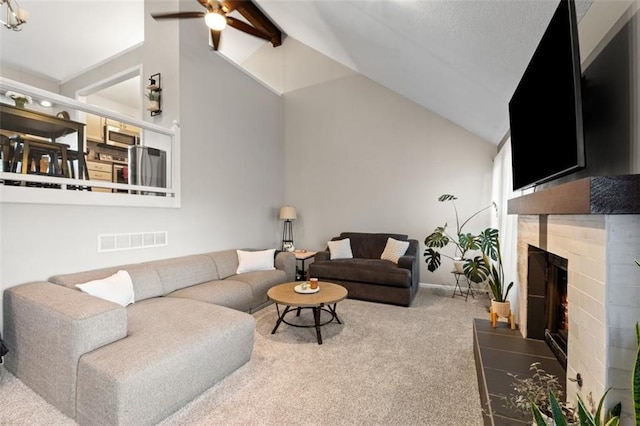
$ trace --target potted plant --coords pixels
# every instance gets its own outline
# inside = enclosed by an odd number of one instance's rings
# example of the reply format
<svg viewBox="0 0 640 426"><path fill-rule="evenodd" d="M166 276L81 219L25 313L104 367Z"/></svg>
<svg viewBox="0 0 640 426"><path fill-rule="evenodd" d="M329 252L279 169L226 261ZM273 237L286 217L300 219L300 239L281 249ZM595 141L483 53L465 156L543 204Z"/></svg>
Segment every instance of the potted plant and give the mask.
<svg viewBox="0 0 640 426"><path fill-rule="evenodd" d="M618 426L620 421L619 414L608 413L606 420L602 420L602 410L605 398L609 390L609 388L601 398L595 411L588 409L579 394L577 396L578 402L577 417L575 413L566 414L553 392L549 391L549 404L551 408L551 419L543 415L538 405L532 402L531 409L534 421L533 426L545 426L552 425L561 426L577 424L581 426ZM617 412L620 408L620 403L614 408Z"/></svg>
<svg viewBox="0 0 640 426"><path fill-rule="evenodd" d="M152 90L147 94L144 95L149 99L149 105L147 109L148 110L153 112L154 111L158 111L160 108L159 104L160 96L160 91L158 90Z"/></svg>
<svg viewBox="0 0 640 426"><path fill-rule="evenodd" d="M4 96L11 98L14 102L16 106L20 108L24 108L27 104L31 104L32 100L31 96L26 95L19 93L11 91L7 91Z"/></svg>
<svg viewBox="0 0 640 426"><path fill-rule="evenodd" d="M511 385L512 392L507 395L499 395L504 402L504 407L509 410L520 414L523 420L527 418L531 413L534 405L538 408L541 413L543 418L552 418L552 405L548 395L551 393L560 397L562 396L562 387L557 376L548 373L540 367L540 362L535 362L530 365L531 374L526 376L509 373L506 373L514 379ZM570 407L565 403L559 403L560 407L567 417L572 418L573 416Z"/></svg>
<svg viewBox="0 0 640 426"><path fill-rule="evenodd" d="M544 371L540 366L540 362L535 362L530 365L531 376L525 377L508 373L514 380L512 384L513 392L506 396L499 395L505 402L505 408L522 414L524 419L527 412L533 416L533 426L547 426L551 425L562 426L566 425L595 426L605 425L610 426L618 425L621 405L617 404L606 417L606 421L601 421L603 410L604 401L608 391L602 396L596 407L590 393L587 399L591 410L577 394L578 406L575 408L564 402L558 400L562 395L562 387L557 377Z"/></svg>
<svg viewBox="0 0 640 426"><path fill-rule="evenodd" d="M456 196L449 194L443 194L437 200L441 202L451 202L455 215L455 232L450 234L447 230L448 224L436 227L432 233L425 238L425 244L426 248L424 253L427 269L431 272L436 271L441 264L441 255L453 260L457 272L463 273L463 265L469 260L465 257L467 252L471 250L478 250L477 236L470 233L464 233L464 226L472 219L482 212L492 207L496 208L495 202L477 211L461 223L455 202ZM455 245L455 258L439 251L451 243Z"/></svg>
<svg viewBox="0 0 640 426"><path fill-rule="evenodd" d="M492 297L491 304L492 312L501 317L509 318L512 322L510 306L508 295L514 283L512 281L506 285L499 238L499 231L494 228L488 228L478 235L477 240L481 252L481 256L476 256L471 260L465 263L464 270L466 276L474 282L479 283L486 280L490 288Z"/></svg>

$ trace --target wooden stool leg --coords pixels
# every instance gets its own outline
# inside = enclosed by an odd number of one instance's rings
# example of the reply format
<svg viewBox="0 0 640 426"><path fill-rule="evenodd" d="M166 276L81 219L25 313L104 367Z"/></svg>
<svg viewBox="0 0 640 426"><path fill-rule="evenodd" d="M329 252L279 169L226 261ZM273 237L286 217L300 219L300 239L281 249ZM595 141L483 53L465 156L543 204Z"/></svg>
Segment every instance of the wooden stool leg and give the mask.
<svg viewBox="0 0 640 426"><path fill-rule="evenodd" d="M513 313L510 310L509 318L511 329L514 330L516 329L516 326Z"/></svg>
<svg viewBox="0 0 640 426"><path fill-rule="evenodd" d="M497 315L496 314L490 306L490 320L493 328L496 328Z"/></svg>

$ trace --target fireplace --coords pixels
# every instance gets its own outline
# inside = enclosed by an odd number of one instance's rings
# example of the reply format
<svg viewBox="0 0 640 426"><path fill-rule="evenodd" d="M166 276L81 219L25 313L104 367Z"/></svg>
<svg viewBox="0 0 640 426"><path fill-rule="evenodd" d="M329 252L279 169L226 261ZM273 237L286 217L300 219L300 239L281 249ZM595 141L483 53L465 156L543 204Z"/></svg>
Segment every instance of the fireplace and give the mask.
<svg viewBox="0 0 640 426"><path fill-rule="evenodd" d="M545 340L566 371L568 341L569 315L567 291L568 269L568 260L534 246L528 246L528 284L527 337L535 339Z"/></svg>
<svg viewBox="0 0 640 426"><path fill-rule="evenodd" d="M592 177L536 191L509 201L508 210L509 214L518 214L518 321L523 337L544 339L545 320L538 320L538 315L546 309L546 285L534 284L530 292L528 278L546 274L546 267L538 267L547 257L542 250L567 259L568 313L568 340L566 382L568 401L575 405L579 394L585 400L590 393L599 398L610 388L604 410L611 408L618 401L622 401L622 425L633 419L632 406L629 385L637 343L634 326L638 318L638 296L640 289L640 270L635 263L640 246L640 174L611 177ZM538 314L529 313L529 309L537 310ZM576 379L579 373L581 387Z"/></svg>

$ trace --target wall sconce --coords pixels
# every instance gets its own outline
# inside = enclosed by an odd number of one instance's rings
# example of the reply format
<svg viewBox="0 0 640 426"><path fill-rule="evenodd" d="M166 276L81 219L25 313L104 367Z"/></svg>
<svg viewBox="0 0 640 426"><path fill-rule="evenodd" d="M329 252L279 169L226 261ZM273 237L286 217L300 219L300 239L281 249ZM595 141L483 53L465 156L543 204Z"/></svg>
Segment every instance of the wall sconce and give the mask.
<svg viewBox="0 0 640 426"><path fill-rule="evenodd" d="M294 251L293 232L292 221L297 219L297 213L295 207L289 206L284 206L280 208L279 217L280 220L284 220L283 230L282 245L282 251Z"/></svg>
<svg viewBox="0 0 640 426"><path fill-rule="evenodd" d="M150 111L151 116L156 116L162 114L161 105L161 73L151 75L149 79L149 84L146 88L150 91L145 95L149 100L149 105L146 110Z"/></svg>

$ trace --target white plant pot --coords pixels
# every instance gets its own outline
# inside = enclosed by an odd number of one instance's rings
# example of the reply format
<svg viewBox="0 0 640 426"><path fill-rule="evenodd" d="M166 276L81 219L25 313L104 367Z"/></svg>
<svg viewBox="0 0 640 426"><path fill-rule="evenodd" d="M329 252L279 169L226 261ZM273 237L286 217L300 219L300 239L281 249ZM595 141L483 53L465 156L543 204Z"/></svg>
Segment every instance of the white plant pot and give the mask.
<svg viewBox="0 0 640 426"><path fill-rule="evenodd" d="M455 271L458 273L463 274L464 272L464 265L466 262L466 260L462 259L454 259L453 262Z"/></svg>
<svg viewBox="0 0 640 426"><path fill-rule="evenodd" d="M505 318L509 318L511 313L510 307L510 303L509 301L503 302L498 302L492 299L491 304L491 305L493 312L497 314L499 318L500 317Z"/></svg>

